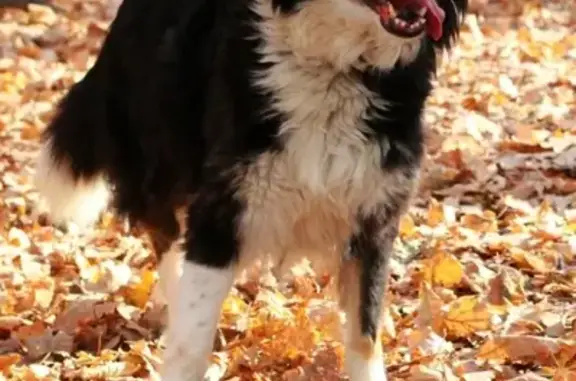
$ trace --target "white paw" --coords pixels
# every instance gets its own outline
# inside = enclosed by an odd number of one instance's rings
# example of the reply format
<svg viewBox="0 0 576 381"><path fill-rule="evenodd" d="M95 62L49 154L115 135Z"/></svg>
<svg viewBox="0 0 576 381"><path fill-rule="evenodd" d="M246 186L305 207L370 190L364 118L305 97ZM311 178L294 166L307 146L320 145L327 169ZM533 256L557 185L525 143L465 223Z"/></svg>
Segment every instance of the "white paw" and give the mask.
<svg viewBox="0 0 576 381"><path fill-rule="evenodd" d="M369 358L360 353L350 350L348 350L345 355L345 360L346 368L350 381L386 381L387 379L383 360L381 356L375 355Z"/></svg>
<svg viewBox="0 0 576 381"><path fill-rule="evenodd" d="M205 378L207 366L207 359L196 359L186 356L180 357L173 357L167 360L163 366L161 377L162 381L205 381Z"/></svg>

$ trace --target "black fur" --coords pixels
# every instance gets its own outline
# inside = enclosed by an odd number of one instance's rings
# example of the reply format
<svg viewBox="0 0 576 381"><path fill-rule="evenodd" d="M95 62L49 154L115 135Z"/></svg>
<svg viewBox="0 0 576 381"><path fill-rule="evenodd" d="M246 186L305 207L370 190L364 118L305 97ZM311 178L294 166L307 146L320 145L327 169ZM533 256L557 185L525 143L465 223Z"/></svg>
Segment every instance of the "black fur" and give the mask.
<svg viewBox="0 0 576 381"><path fill-rule="evenodd" d="M375 211L372 215L360 219L360 231L351 239L350 252L353 257L360 261L361 276L360 281L360 320L362 333L369 336L374 341L378 332L377 326L380 320L387 276L387 267L393 242L397 233L397 220L401 210L406 204L408 197L399 196L397 200L397 208L390 209L383 206Z"/></svg>
<svg viewBox="0 0 576 381"><path fill-rule="evenodd" d="M273 0L272 3L274 7L284 13L291 13L296 11L301 4L310 0Z"/></svg>

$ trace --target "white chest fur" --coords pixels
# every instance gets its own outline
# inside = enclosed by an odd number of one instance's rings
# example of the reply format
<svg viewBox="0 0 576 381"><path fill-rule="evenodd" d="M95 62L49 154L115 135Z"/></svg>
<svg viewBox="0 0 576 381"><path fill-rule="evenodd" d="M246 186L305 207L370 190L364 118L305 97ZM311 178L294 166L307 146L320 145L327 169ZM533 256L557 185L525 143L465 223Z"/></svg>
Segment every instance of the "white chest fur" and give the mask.
<svg viewBox="0 0 576 381"><path fill-rule="evenodd" d="M255 84L273 97L270 111L281 115L283 122L278 133L283 145L282 152L262 154L241 180L240 197L247 206L239 225L243 248L242 258L264 254L278 254L284 259L290 252L340 252L355 229L358 215L373 213L376 207L393 199L393 194L407 191L409 181L404 173L382 171L381 159L388 147L388 142L370 138L370 131L365 121L387 106L382 99L368 90L359 78L335 67L300 56L285 43L286 36L279 21L269 14L259 26L265 41L260 50L264 61L272 65L266 70L255 74ZM265 14L265 8L260 7L259 14Z"/></svg>
<svg viewBox="0 0 576 381"><path fill-rule="evenodd" d="M284 147L281 152L263 154L252 166L243 181L240 194L247 207L240 225L244 252L248 254L277 253L283 258L291 252L339 252L354 229L357 213L366 213L387 200L398 182L396 174L386 173L381 169L382 148L387 146L367 137L368 129L365 122L367 110L385 106L355 78L327 70L316 69L308 71L299 68L289 60L285 59L275 65L260 78L259 85L275 93L274 110L285 117L279 135Z"/></svg>

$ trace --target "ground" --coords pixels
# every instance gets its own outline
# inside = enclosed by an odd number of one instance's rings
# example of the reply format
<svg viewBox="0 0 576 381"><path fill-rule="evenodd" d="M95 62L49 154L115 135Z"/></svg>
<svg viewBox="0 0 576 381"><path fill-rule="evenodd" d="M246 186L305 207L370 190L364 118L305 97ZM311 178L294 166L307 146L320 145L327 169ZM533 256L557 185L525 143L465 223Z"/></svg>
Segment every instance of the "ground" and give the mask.
<svg viewBox="0 0 576 381"><path fill-rule="evenodd" d="M427 110L428 154L420 194L403 222L393 263L382 334L391 379L424 380L576 380L576 12L567 0L476 0L477 14L469 15L457 49L443 59L436 90ZM60 0L56 9L32 4L27 10L0 9L0 380L159 380L161 311L150 304L150 293L156 280L155 261L143 236L108 213L96 228L83 234L64 233L46 224L36 210L37 195L31 185L32 164L38 149L38 136L51 116L56 102L93 62L115 7L104 0ZM229 380L346 380L340 369L343 352L339 342L338 319L329 291L330 277L311 274L300 266L284 281L240 282L225 303L213 357L213 378Z"/></svg>

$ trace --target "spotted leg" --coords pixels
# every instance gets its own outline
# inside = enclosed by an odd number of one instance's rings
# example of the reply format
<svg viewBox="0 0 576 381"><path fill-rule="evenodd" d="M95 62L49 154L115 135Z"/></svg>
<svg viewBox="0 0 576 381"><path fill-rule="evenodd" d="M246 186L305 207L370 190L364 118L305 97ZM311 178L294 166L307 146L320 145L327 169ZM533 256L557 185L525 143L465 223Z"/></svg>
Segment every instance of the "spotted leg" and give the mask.
<svg viewBox="0 0 576 381"><path fill-rule="evenodd" d="M168 291L173 294L168 297L169 309L169 316L163 367L161 375L163 381L203 381L208 367L222 304L234 282L236 258L238 252L235 223L237 219L235 213L238 209L231 198L214 198L211 194L209 199L199 198L198 204L190 206L188 213L186 239L180 277L174 290Z"/></svg>

